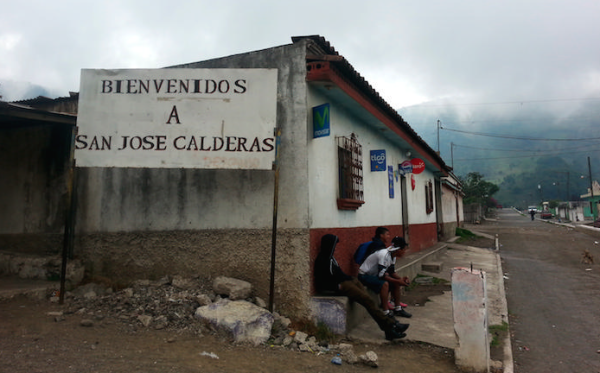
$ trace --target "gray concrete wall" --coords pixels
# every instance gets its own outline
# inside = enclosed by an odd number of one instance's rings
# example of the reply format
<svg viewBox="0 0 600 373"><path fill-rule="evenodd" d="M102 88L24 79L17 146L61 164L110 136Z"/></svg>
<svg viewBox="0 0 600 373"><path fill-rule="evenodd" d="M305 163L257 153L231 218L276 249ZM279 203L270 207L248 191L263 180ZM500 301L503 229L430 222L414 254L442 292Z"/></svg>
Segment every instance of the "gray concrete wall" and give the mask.
<svg viewBox="0 0 600 373"><path fill-rule="evenodd" d="M154 278L175 274L210 278L220 275L235 277L251 282L256 288L256 295L267 299L269 286L274 175L272 171L180 169L133 169L89 168L78 171L78 208L76 232L75 254L83 259L92 277L108 277L111 281L126 283L136 278ZM306 63L304 42L245 54L179 66L176 68L278 68L277 122L282 129L280 187L278 216L277 259L275 299L276 310L297 318L308 317L310 286L308 213L307 150Z"/></svg>

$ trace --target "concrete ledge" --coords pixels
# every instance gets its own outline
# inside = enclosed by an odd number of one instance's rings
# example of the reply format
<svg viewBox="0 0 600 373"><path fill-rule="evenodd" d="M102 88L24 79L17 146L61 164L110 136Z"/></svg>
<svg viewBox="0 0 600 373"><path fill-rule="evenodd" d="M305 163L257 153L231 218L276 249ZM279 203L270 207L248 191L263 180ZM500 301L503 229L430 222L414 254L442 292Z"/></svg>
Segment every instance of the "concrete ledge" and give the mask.
<svg viewBox="0 0 600 373"><path fill-rule="evenodd" d="M424 271L438 273L442 271L443 267L443 262L439 261L435 262L431 262L423 263L421 265L421 270Z"/></svg>
<svg viewBox="0 0 600 373"><path fill-rule="evenodd" d="M318 322L322 322L330 328L332 332L342 335L346 334L348 330L348 311L349 299L344 296L330 296L312 296L310 306L312 317Z"/></svg>

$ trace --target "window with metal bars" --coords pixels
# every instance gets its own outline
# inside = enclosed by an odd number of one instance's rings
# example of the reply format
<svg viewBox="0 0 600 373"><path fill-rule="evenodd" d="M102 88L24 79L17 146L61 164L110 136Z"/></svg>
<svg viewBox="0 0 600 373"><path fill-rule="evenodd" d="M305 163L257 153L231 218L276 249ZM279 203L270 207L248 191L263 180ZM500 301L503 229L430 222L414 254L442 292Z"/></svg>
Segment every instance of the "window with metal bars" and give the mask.
<svg viewBox="0 0 600 373"><path fill-rule="evenodd" d="M362 157L362 147L358 142L355 134L352 134L350 138L346 137L337 137L338 153L339 192L338 205L338 209L347 210L356 210L364 203L363 180Z"/></svg>
<svg viewBox="0 0 600 373"><path fill-rule="evenodd" d="M425 188L426 208L426 213L429 214L433 211L434 207L433 198L433 185L431 181L430 181L426 183Z"/></svg>

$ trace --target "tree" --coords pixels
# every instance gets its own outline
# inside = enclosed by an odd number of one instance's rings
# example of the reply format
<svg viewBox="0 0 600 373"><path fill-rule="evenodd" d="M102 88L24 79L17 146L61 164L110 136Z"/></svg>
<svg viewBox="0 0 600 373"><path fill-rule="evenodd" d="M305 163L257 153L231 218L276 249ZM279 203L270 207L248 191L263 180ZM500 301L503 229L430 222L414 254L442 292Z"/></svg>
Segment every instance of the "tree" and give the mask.
<svg viewBox="0 0 600 373"><path fill-rule="evenodd" d="M495 184L484 180L483 175L478 172L471 172L465 177L461 177L460 179L463 186L463 192L465 193L464 200L464 204L477 203L487 206L490 199L495 193L499 191L499 187Z"/></svg>

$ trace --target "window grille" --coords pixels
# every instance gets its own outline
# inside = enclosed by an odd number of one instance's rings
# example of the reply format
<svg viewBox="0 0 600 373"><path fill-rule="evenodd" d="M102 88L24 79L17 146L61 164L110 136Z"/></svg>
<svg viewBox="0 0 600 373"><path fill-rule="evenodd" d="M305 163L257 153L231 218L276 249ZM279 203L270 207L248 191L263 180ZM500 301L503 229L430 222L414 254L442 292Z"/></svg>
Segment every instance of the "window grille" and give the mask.
<svg viewBox="0 0 600 373"><path fill-rule="evenodd" d="M338 207L342 209L356 209L364 203L363 180L362 155L362 147L358 142L355 134L352 134L350 138L346 137L337 137L338 148L339 174L339 198L346 200L354 200L354 204L352 208L347 208L350 206L344 205L341 208L338 200Z"/></svg>

